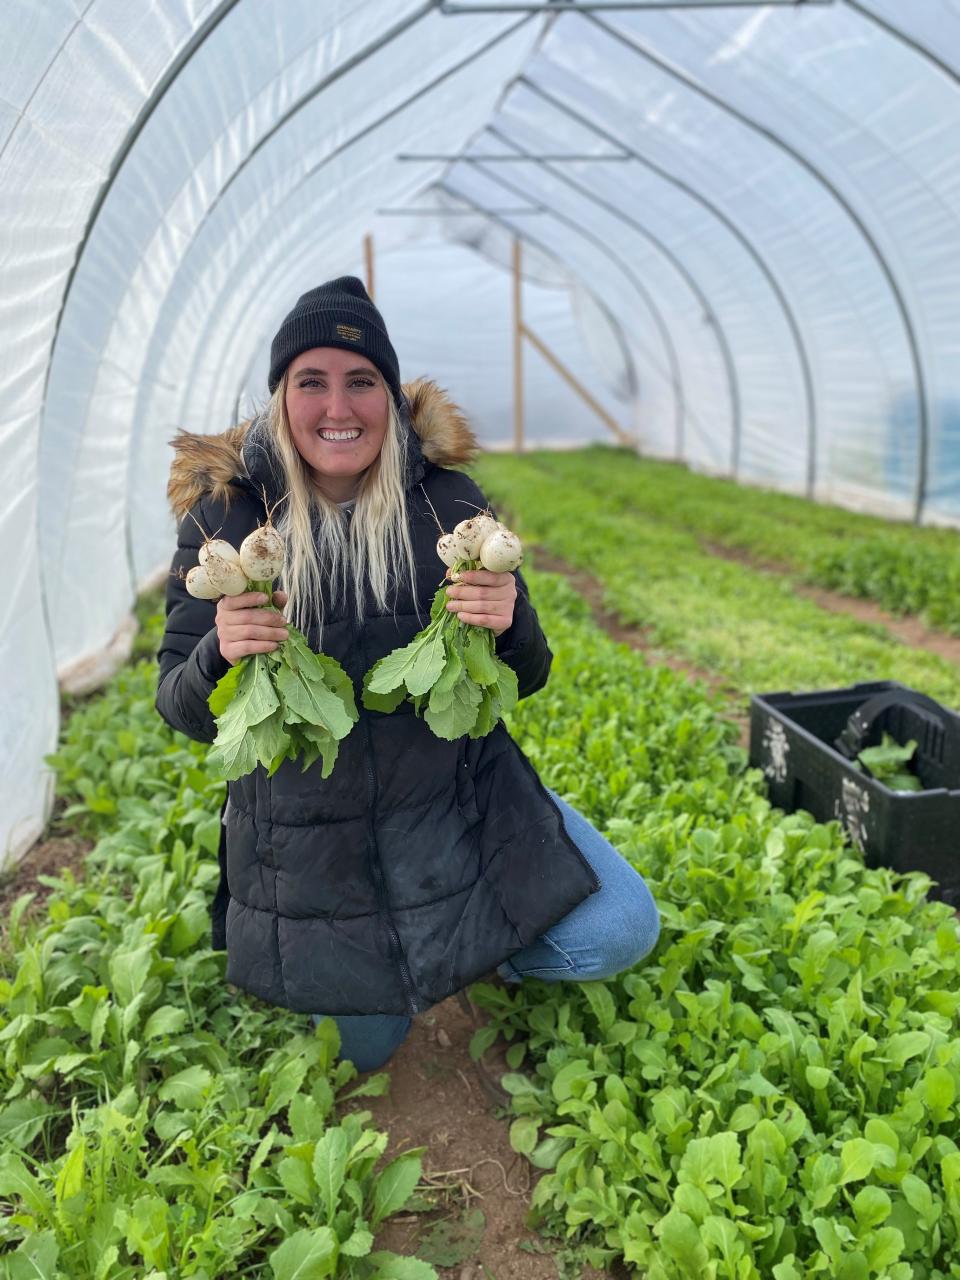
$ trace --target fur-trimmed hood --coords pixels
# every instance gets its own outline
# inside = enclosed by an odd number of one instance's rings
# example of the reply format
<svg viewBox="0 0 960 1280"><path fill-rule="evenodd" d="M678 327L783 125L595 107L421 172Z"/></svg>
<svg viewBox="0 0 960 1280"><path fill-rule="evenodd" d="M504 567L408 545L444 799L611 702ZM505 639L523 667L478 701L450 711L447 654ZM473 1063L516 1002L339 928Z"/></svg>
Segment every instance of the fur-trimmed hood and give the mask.
<svg viewBox="0 0 960 1280"><path fill-rule="evenodd" d="M268 493L279 487L275 454L269 438L265 417L261 416L217 434L206 435L180 431L170 443L175 451L167 488L168 501L178 522L206 494L229 505L236 479L266 483ZM424 378L403 385L404 401L400 407L401 419L410 429L411 480L414 484L422 474L424 462L449 468L471 463L480 447L464 414L435 382Z"/></svg>

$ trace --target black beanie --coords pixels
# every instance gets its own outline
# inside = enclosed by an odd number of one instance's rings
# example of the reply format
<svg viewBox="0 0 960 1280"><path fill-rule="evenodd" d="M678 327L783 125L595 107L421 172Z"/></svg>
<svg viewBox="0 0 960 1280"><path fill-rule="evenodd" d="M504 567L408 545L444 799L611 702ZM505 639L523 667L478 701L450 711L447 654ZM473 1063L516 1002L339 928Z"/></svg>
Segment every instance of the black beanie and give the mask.
<svg viewBox="0 0 960 1280"><path fill-rule="evenodd" d="M333 280L303 294L284 320L272 343L268 386L272 395L288 365L301 353L316 347L332 347L356 351L368 359L379 369L399 405L401 397L399 367L396 354L388 336L382 316L371 300L362 282L357 277L345 276Z"/></svg>

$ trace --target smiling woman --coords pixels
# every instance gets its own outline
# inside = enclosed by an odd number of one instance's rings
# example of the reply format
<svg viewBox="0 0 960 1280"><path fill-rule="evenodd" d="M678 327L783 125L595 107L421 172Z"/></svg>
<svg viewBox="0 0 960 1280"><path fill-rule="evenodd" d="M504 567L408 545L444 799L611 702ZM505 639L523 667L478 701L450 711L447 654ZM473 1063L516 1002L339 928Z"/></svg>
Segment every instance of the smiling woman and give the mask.
<svg viewBox="0 0 960 1280"><path fill-rule="evenodd" d="M327 497L339 504L354 498L363 472L377 460L388 428L388 392L379 371L370 360L335 348L314 348L295 358L286 373L285 406L295 446L309 467L314 484Z"/></svg>
<svg viewBox="0 0 960 1280"><path fill-rule="evenodd" d="M496 968L505 982L519 981L528 973L551 980L607 977L642 958L657 940L657 912L642 879L588 823L547 790L501 721L481 738L440 739L408 704L388 715L361 705L358 722L342 740L332 774L286 758L271 775L261 766L228 783L214 941L228 950L227 980L269 1002L337 1019L343 1053L363 1071L382 1064L407 1034L412 1017ZM421 631L438 585L437 520L448 530L489 503L460 467L473 460L477 442L459 411L432 382L401 385L397 358L380 314L359 280L347 276L305 293L286 317L271 346L268 406L255 420L216 437L180 436L168 493L182 524L169 584L157 706L169 724L205 742L217 734L207 699L220 678L245 655L269 653L285 640L285 614L317 652L340 663L359 695L366 672ZM466 571L446 591L460 624L490 628L497 656L515 672L521 699L545 685L552 657L519 572ZM252 591L214 602L188 596L178 573L197 563L201 525L236 546L275 508L286 552L276 606Z"/></svg>

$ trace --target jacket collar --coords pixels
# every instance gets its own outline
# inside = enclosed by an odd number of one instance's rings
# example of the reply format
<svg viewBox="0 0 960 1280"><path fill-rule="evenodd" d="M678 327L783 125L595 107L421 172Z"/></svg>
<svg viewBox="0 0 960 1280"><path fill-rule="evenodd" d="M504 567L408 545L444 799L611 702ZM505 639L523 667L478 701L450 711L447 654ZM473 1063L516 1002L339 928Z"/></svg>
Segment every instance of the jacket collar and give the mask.
<svg viewBox="0 0 960 1280"><path fill-rule="evenodd" d="M213 436L180 431L170 443L175 452L166 492L171 508L178 521L204 496L210 495L228 505L237 489L248 489L274 503L284 494L282 474L264 414ZM429 465L448 467L467 465L477 455L479 444L463 413L437 384L425 378L403 385L399 416L407 438L407 489L415 486L423 477Z"/></svg>

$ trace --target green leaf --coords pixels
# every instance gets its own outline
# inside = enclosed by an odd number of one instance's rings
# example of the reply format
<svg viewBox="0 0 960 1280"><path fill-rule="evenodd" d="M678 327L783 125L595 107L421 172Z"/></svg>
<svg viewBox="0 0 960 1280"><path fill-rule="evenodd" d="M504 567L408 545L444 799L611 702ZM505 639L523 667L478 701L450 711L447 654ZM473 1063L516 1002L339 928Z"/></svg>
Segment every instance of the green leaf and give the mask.
<svg viewBox="0 0 960 1280"><path fill-rule="evenodd" d="M805 1078L810 1087L815 1090L823 1090L827 1088L833 1077L833 1074L828 1068L819 1066L808 1066L805 1071Z"/></svg>
<svg viewBox="0 0 960 1280"><path fill-rule="evenodd" d="M229 669L217 682L207 699L208 706L214 717L220 716L226 709L236 694L240 679L243 674L244 666L247 662L247 658L242 658Z"/></svg>
<svg viewBox="0 0 960 1280"><path fill-rule="evenodd" d="M141 1255L147 1266L162 1268L167 1265L169 1250L168 1207L166 1201L158 1195L142 1197L136 1201L127 1221L126 1242L128 1250Z"/></svg>
<svg viewBox="0 0 960 1280"><path fill-rule="evenodd" d="M328 1222L332 1220L337 1210L341 1188L345 1178L350 1144L346 1133L342 1127L332 1127L327 1129L316 1145L313 1161L313 1171Z"/></svg>
<svg viewBox="0 0 960 1280"><path fill-rule="evenodd" d="M452 642L448 646L444 669L430 692L429 707L435 711L447 706L452 701L454 688L460 680L464 672L464 664L455 635Z"/></svg>
<svg viewBox="0 0 960 1280"><path fill-rule="evenodd" d="M365 687L362 694L362 703L368 710L372 710L387 714L391 713L397 709L407 696L405 686L401 683L397 688L388 693L374 693Z"/></svg>
<svg viewBox="0 0 960 1280"><path fill-rule="evenodd" d="M414 1257L407 1257L380 1250L369 1255L369 1262L377 1268L371 1274L371 1280L437 1280L437 1272L433 1266Z"/></svg>
<svg viewBox="0 0 960 1280"><path fill-rule="evenodd" d="M326 1129L326 1113L314 1097L299 1092L292 1100L289 1106L288 1119L291 1134L294 1142L317 1141Z"/></svg>
<svg viewBox="0 0 960 1280"><path fill-rule="evenodd" d="M434 733L443 740L454 741L468 733L474 726L482 695L478 686L469 678L462 678L453 688L450 702L446 707L435 712L431 703L424 712L424 719Z"/></svg>
<svg viewBox="0 0 960 1280"><path fill-rule="evenodd" d="M853 1203L854 1214L859 1225L863 1228L871 1228L885 1221L890 1214L892 1205L889 1195L879 1187L869 1186L861 1189L854 1198Z"/></svg>
<svg viewBox="0 0 960 1280"><path fill-rule="evenodd" d="M8 1151L0 1155L0 1196L18 1198L35 1215L42 1220L51 1218L52 1213L52 1204L48 1195L40 1183L28 1170L22 1159L17 1154Z"/></svg>
<svg viewBox="0 0 960 1280"><path fill-rule="evenodd" d="M396 650L377 661L366 674L364 680L364 694L368 691L373 694L386 694L406 684L407 676L413 668L422 650L426 649L439 630L431 625L405 646Z"/></svg>
<svg viewBox="0 0 960 1280"><path fill-rule="evenodd" d="M927 1106L938 1120L947 1119L950 1108L956 1099L956 1083L950 1070L941 1066L935 1066L928 1069L923 1076L921 1084Z"/></svg>
<svg viewBox="0 0 960 1280"><path fill-rule="evenodd" d="M268 1117L273 1115L279 1110L290 1105L291 1101L299 1091L307 1073L308 1063L304 1057L297 1057L287 1060L270 1078L270 1086L265 1103L265 1112Z"/></svg>
<svg viewBox="0 0 960 1280"><path fill-rule="evenodd" d="M551 1086L553 1096L556 1101L562 1102L573 1096L575 1085L590 1078L592 1074L586 1061L579 1059L567 1063L559 1070L553 1079Z"/></svg>
<svg viewBox="0 0 960 1280"><path fill-rule="evenodd" d="M156 1096L162 1101L173 1101L176 1106L186 1111L197 1110L203 1105L205 1094L212 1082L212 1076L209 1070L196 1064L177 1073L168 1079L160 1087Z"/></svg>
<svg viewBox="0 0 960 1280"><path fill-rule="evenodd" d="M902 1069L906 1062L912 1058L926 1053L929 1049L931 1042L930 1036L925 1032L919 1030L892 1035L881 1048L882 1056L888 1059L897 1070Z"/></svg>
<svg viewBox="0 0 960 1280"><path fill-rule="evenodd" d="M903 1253L905 1244L904 1237L898 1229L891 1227L884 1227L875 1232L865 1244L868 1263L874 1273L880 1273L897 1261Z"/></svg>
<svg viewBox="0 0 960 1280"><path fill-rule="evenodd" d="M539 1138L539 1127L537 1119L532 1116L522 1116L512 1122L509 1132L509 1139L511 1147L520 1154L530 1155L537 1146Z"/></svg>
<svg viewBox="0 0 960 1280"><path fill-rule="evenodd" d="M270 1253L269 1261L275 1280L322 1280L333 1275L336 1267L337 1241L333 1231L328 1227L324 1226L319 1228L298 1230L281 1245Z"/></svg>
<svg viewBox="0 0 960 1280"><path fill-rule="evenodd" d="M940 1217L940 1205L935 1199L928 1184L918 1176L912 1173L906 1173L903 1178L901 1185L901 1190L909 1206L917 1213L924 1225L931 1226Z"/></svg>
<svg viewBox="0 0 960 1280"><path fill-rule="evenodd" d="M298 1157L289 1156L280 1160L276 1167L277 1175L288 1195L301 1204L312 1205L315 1199L316 1187L310 1168L304 1160Z"/></svg>
<svg viewBox="0 0 960 1280"><path fill-rule="evenodd" d="M868 1280L871 1274L869 1264L864 1253L858 1249L846 1254L841 1259L836 1274L836 1280Z"/></svg>
<svg viewBox="0 0 960 1280"><path fill-rule="evenodd" d="M63 1162L57 1175L54 1188L55 1202L59 1206L79 1195L83 1191L86 1154L86 1144L83 1138L76 1141Z"/></svg>
<svg viewBox="0 0 960 1280"><path fill-rule="evenodd" d="M418 652L405 677L405 681L408 692L411 696L427 694L440 677L446 664L447 650L447 629L441 625L431 635L429 627L426 634L428 638Z"/></svg>
<svg viewBox="0 0 960 1280"><path fill-rule="evenodd" d="M579 989L586 997L597 1020L601 1036L610 1030L616 1020L616 1004L609 988L599 981L589 981L582 984Z"/></svg>
<svg viewBox="0 0 960 1280"><path fill-rule="evenodd" d="M350 1257L363 1257L370 1253L373 1245L374 1238L371 1232L362 1225L357 1225L350 1236L340 1247L341 1254Z"/></svg>
<svg viewBox="0 0 960 1280"><path fill-rule="evenodd" d="M264 659L269 655L257 654L240 661L247 664L239 680L233 698L217 718L217 734L207 757L208 765L228 780L234 780L253 770L258 762L256 740L248 730L275 714L281 705L270 674L272 668ZM275 726L268 726L262 733L268 737L275 737ZM275 751L264 758L271 759Z"/></svg>
<svg viewBox="0 0 960 1280"><path fill-rule="evenodd" d="M154 955L154 948L152 942L133 948L119 948L109 957L108 968L112 990L118 1004L128 1007L142 991L152 967Z"/></svg>
<svg viewBox="0 0 960 1280"><path fill-rule="evenodd" d="M419 1180L421 1172L421 1158L426 1148L419 1147L400 1155L388 1164L378 1176L374 1186L373 1209L371 1216L372 1226L377 1227L387 1217L403 1208Z"/></svg>
<svg viewBox="0 0 960 1280"><path fill-rule="evenodd" d="M877 1147L872 1143L860 1137L843 1143L840 1157L841 1167L839 1180L842 1185L852 1181L861 1181L867 1178L877 1165Z"/></svg>
<svg viewBox="0 0 960 1280"><path fill-rule="evenodd" d="M47 1280L63 1273L58 1271L59 1249L54 1231L45 1231L35 1234L30 1234L22 1242L15 1253L5 1255L5 1261L8 1269L4 1274L11 1280Z"/></svg>
<svg viewBox="0 0 960 1280"><path fill-rule="evenodd" d="M492 631L488 628L471 627L468 630L464 648L464 653L467 669L472 679L481 686L493 685L499 681L499 669L494 653L494 639Z"/></svg>
<svg viewBox="0 0 960 1280"><path fill-rule="evenodd" d="M42 1099L21 1097L0 1108L0 1143L11 1145L24 1149L28 1148L42 1128L45 1117L55 1113L56 1109Z"/></svg>
<svg viewBox="0 0 960 1280"><path fill-rule="evenodd" d="M326 685L322 668L312 672L302 667L298 671L283 663L277 669L277 687L286 709L293 711L307 723L323 725L335 739L342 739L352 728L354 720L348 713L341 698Z"/></svg>
<svg viewBox="0 0 960 1280"><path fill-rule="evenodd" d="M659 1237L662 1248L668 1257L681 1264L683 1274L692 1278L704 1274L708 1263L708 1253L701 1239L700 1230L689 1216L672 1208L655 1226L654 1231Z"/></svg>

